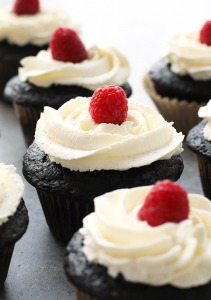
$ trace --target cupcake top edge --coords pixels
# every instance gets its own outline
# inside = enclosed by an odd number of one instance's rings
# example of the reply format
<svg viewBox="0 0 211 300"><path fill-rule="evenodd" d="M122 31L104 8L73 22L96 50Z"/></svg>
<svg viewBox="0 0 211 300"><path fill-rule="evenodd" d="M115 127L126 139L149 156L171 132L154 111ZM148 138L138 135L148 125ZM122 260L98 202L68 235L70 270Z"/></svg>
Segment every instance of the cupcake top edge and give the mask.
<svg viewBox="0 0 211 300"><path fill-rule="evenodd" d="M22 180L20 176L16 173L16 168L12 165L6 165L2 163L0 163L0 225L6 222L10 216L14 215L22 197L24 189L24 185Z"/></svg>
<svg viewBox="0 0 211 300"><path fill-rule="evenodd" d="M110 121L106 122L105 120L97 124L92 118L90 112L90 108L91 98L78 97L67 102L57 110L49 107L45 107L40 119L37 123L35 135L35 141L38 146L42 150L49 156L50 160L60 164L64 167L74 171L115 170L123 170L148 165L155 161L165 159L170 159L172 156L180 154L182 150L182 144L184 137L181 133L177 133L172 124L164 120L162 116L152 109L133 100L129 100L126 114L120 123L114 124ZM111 96L116 94L112 92L106 96L105 103L112 103ZM110 115L109 111L109 105L105 105L107 114ZM102 111L102 107L92 109ZM101 95L102 87L95 92L100 91ZM110 108L113 111L113 103ZM122 114L122 106L120 110Z"/></svg>
<svg viewBox="0 0 211 300"><path fill-rule="evenodd" d="M88 261L105 266L109 275L115 278L120 274L129 282L140 283L158 286L169 284L179 288L188 288L203 285L210 281L211 275L209 271L211 262L210 247L211 249L211 225L210 221L211 213L211 204L209 200L201 195L191 194L187 194L188 207L188 216L178 222L167 221L157 226L152 226L148 224L146 220L140 220L137 213L144 207L147 197L151 197L152 191L158 183L153 186L117 190L95 198L95 211L84 218L81 232L84 238L84 242L83 251ZM168 200L174 209L177 198L169 196ZM162 194L164 192L159 188L156 193ZM162 202L162 196L159 203L160 206ZM158 218L155 211L154 218ZM166 215L166 206L164 210ZM150 211L149 203L148 208Z"/></svg>

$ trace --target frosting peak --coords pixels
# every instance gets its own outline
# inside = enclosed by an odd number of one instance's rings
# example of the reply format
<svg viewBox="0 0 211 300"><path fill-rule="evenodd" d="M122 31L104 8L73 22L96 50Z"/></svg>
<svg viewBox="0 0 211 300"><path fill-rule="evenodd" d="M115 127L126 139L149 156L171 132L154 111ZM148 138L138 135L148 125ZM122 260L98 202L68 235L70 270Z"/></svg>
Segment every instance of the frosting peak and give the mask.
<svg viewBox="0 0 211 300"><path fill-rule="evenodd" d="M0 163L0 225L8 220L8 218L14 214L20 202L23 192L24 188L23 183L21 177L17 174L16 173L16 169L14 166L10 165L5 165L2 163Z"/></svg>
<svg viewBox="0 0 211 300"><path fill-rule="evenodd" d="M193 79L198 80L207 80L211 79L211 47L204 44L200 43L199 38L199 32L193 32L188 34L181 34L176 36L171 40L169 44L169 48L165 56L168 63L170 63L172 72L181 75L186 75L186 74L190 75Z"/></svg>
<svg viewBox="0 0 211 300"><path fill-rule="evenodd" d="M155 161L163 159L169 159L174 155L178 155L182 150L182 142L184 137L181 133L177 133L170 123L164 120L162 116L152 109L144 105L137 103L132 100L128 101L128 115L126 120L121 125L107 124L103 123L99 124L95 124L88 111L91 98L86 98L78 97L67 102L61 106L58 111L46 106L37 124L35 136L35 141L41 150L48 154L51 160L63 166L72 170L89 171L106 169L123 170L134 167L138 167L150 164Z"/></svg>
<svg viewBox="0 0 211 300"><path fill-rule="evenodd" d="M124 55L114 48L109 48L104 50L96 46L88 49L88 59L87 59L80 63L75 63L58 61L53 59L50 50L45 51L41 51L34 57L27 57L21 60L22 68L19 69L19 74L22 81L28 81L38 86L44 87L48 87L53 84L70 85L77 85L94 91L96 89L104 85L123 85L127 80L129 75L130 69L128 61Z"/></svg>
<svg viewBox="0 0 211 300"><path fill-rule="evenodd" d="M211 263L211 202L206 198L202 196L193 194L188 195L190 206L190 214L189 218L179 223L174 223L168 222L159 226L152 227L145 221L141 221L137 219L137 212L143 204L146 196L152 187L141 187L137 188L117 190L98 197L94 200L95 208L95 212L84 218L81 232L84 237L84 245L83 250L88 260L106 266L110 276L116 277L121 273L127 281L142 283L159 286L160 285L170 284L180 288L187 288L204 284L210 281L211 277L210 271Z"/></svg>

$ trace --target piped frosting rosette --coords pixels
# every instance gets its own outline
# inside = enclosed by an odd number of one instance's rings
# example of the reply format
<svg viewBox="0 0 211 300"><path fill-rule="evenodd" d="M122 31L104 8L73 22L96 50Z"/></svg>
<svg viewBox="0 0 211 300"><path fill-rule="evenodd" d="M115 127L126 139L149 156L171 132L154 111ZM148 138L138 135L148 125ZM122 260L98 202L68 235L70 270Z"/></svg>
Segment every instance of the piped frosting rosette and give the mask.
<svg viewBox="0 0 211 300"><path fill-rule="evenodd" d="M77 171L110 170L110 169L121 170L148 165L158 160L169 159L174 155L178 155L182 150L182 142L184 137L181 133L177 133L171 124L164 120L162 116L152 109L146 106L133 101L128 101L128 112L127 119L120 125L109 124L103 123L99 124L95 124L89 113L90 98L78 97L67 102L57 110L46 106L37 124L35 136L35 141L41 150L45 152L53 162L60 164L64 167Z"/></svg>
<svg viewBox="0 0 211 300"><path fill-rule="evenodd" d="M189 218L179 223L168 222L155 227L150 226L147 222L138 220L137 213L142 206L147 195L152 187L140 187L138 188L117 190L95 198L95 212L85 217L81 231L84 237L84 245L83 250L88 260L106 266L109 274L113 277L122 274L127 281L142 283L158 286L168 284L181 288L189 288L195 286L202 285L210 281L211 277L210 269L211 267L211 202L206 198L202 196L194 194L188 195L190 209Z"/></svg>
<svg viewBox="0 0 211 300"><path fill-rule="evenodd" d="M37 46L41 46L45 44L48 44L54 31L61 26L68 26L77 29L77 26L73 24L68 13L63 10L51 8L52 9L43 9L39 12L35 14L27 15L18 15L12 12L12 9L8 9L0 11L0 19L1 23L0 30L0 41L5 39L9 42L16 45L23 46L27 44L32 44Z"/></svg>
<svg viewBox="0 0 211 300"><path fill-rule="evenodd" d="M102 49L98 47L93 47L88 50L88 59L86 59L80 63L65 62L52 59L51 50L41 51L34 57L27 57L21 60L22 68L19 69L19 74L22 81L27 81L41 87L48 87L53 84L70 85L77 85L94 91L96 89L101 86L113 84L114 85L122 85L127 82L128 76L129 78L130 69L128 61L124 55L117 50L113 48Z"/></svg>
<svg viewBox="0 0 211 300"><path fill-rule="evenodd" d="M169 44L169 48L165 56L167 61L170 65L172 72L181 75L190 75L193 79L198 80L211 80L211 47L204 44L200 43L199 38L199 32L193 32L188 34L181 34L176 36L171 40Z"/></svg>
<svg viewBox="0 0 211 300"><path fill-rule="evenodd" d="M16 168L12 165L6 165L2 163L0 163L0 225L6 222L10 216L11 216L15 213L18 206L20 202L22 195L23 195L24 187L21 177L17 174L16 173Z"/></svg>

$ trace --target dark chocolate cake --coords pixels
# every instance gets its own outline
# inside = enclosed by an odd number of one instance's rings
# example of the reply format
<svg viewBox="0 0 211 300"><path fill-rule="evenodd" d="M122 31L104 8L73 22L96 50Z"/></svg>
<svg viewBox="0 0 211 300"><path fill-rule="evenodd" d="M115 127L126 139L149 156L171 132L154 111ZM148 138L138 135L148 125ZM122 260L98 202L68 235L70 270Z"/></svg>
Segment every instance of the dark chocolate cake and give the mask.
<svg viewBox="0 0 211 300"><path fill-rule="evenodd" d="M154 162L150 165L137 168L132 168L124 171L110 170L90 171L82 172L70 170L50 161L49 157L34 143L28 149L23 160L23 173L28 182L36 188L45 214L46 220L52 232L56 238L64 242L68 242L74 232L80 228L82 224L82 219L94 209L93 199L102 194L117 189L148 185L152 184L159 180L168 179L175 181L179 178L183 170L183 162L180 155L175 156L168 160L162 160Z"/></svg>
<svg viewBox="0 0 211 300"><path fill-rule="evenodd" d="M196 288L181 289L168 285L156 287L138 283L131 283L127 281L120 275L116 278L112 278L107 272L106 267L88 261L82 250L83 242L83 237L78 231L73 237L67 248L67 255L65 261L65 271L70 281L76 288L82 297L78 299L91 300L133 300L150 300L154 299L161 300L165 299L168 300L176 300L180 299L185 300L209 300L211 296L211 284L207 284Z"/></svg>
<svg viewBox="0 0 211 300"><path fill-rule="evenodd" d="M22 237L26 230L28 225L29 220L28 217L28 213L23 200L22 199L14 215L10 217L9 218L7 222L3 223L0 227L0 286L3 284L7 276L8 271L13 251L16 242Z"/></svg>
<svg viewBox="0 0 211 300"><path fill-rule="evenodd" d="M72 85L73 86L61 85L53 85L48 88L36 86L28 82L24 82L20 80L19 76L15 76L7 83L4 94L8 101L14 101L18 104L27 106L32 107L43 109L44 106L49 106L57 109L67 101L75 98L78 96L87 97L91 97L94 91L78 86ZM127 82L121 86L126 93L127 97L131 97L132 91L131 87Z"/></svg>
<svg viewBox="0 0 211 300"><path fill-rule="evenodd" d="M208 121L204 120L197 125L193 128L190 131L186 139L186 143L189 149L195 153L197 158L199 169L200 176L203 189L205 196L211 200L211 183L210 185L211 179L211 142L205 139L203 134L203 130Z"/></svg>
<svg viewBox="0 0 211 300"><path fill-rule="evenodd" d="M0 97L5 100L3 97L3 91L5 86L7 82L10 78L18 73L18 68L20 65L20 60L25 57L28 56L32 55L32 56L37 54L40 50L49 48L48 47L48 45L38 46L30 44L24 46L20 46L13 44L10 43L5 40L4 40L0 42L0 75L1 73L0 80Z"/></svg>
<svg viewBox="0 0 211 300"><path fill-rule="evenodd" d="M204 102L208 102L211 97L211 80L206 81L202 80L196 80L192 79L189 75L182 76L176 74L171 71L170 66L163 58L153 66L149 72L149 76L153 82L154 87L157 93L163 97L176 98L180 100L186 100L190 102L195 101L199 103Z"/></svg>

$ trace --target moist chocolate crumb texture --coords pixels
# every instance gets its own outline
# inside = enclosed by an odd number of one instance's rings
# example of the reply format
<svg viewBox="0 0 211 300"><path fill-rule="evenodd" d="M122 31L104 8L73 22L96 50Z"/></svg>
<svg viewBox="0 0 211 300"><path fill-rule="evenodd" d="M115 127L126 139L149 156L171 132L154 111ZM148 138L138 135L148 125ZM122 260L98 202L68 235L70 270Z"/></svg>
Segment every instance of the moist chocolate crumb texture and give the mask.
<svg viewBox="0 0 211 300"><path fill-rule="evenodd" d="M161 113L167 121L173 121L177 130L187 134L190 129L197 124L200 120L197 114L199 108L207 103L211 97L211 47L201 42L200 37L200 30L193 32L180 34L174 37L170 42L164 57L153 66L145 76L143 82L147 92L155 103Z"/></svg>
<svg viewBox="0 0 211 300"><path fill-rule="evenodd" d="M64 10L53 8L49 8L41 7L39 12L32 14L16 14L12 6L0 11L0 18L1 22L0 27L0 69L1 73L0 88L0 92L2 95L5 84L10 78L18 73L19 61L23 58L30 55L36 55L41 49L47 49L52 35L55 29L60 26L70 26L74 28L78 28L72 21L70 17Z"/></svg>
<svg viewBox="0 0 211 300"><path fill-rule="evenodd" d="M16 170L14 166L10 165L5 165L2 163L0 163L0 226L0 285L2 285L6 279L14 247L16 242L22 237L26 230L28 225L28 214L24 202L22 198L23 190L23 183L20 177L16 174Z"/></svg>
<svg viewBox="0 0 211 300"><path fill-rule="evenodd" d="M129 300L144 300L159 299L176 300L181 299L186 300L193 299L208 300L211 296L211 257L210 253L211 241L211 228L210 224L211 214L211 203L207 198L196 194L187 194L189 205L189 214L185 219L177 223L169 221L157 226L150 226L146 220L139 220L138 215L139 210L143 208L145 200L153 187L139 187L131 189L121 189L102 195L94 200L95 206L95 211L83 219L83 226L73 237L68 246L65 262L65 271L70 281L75 288L78 300Z"/></svg>
<svg viewBox="0 0 211 300"><path fill-rule="evenodd" d="M131 100L128 101L128 112L126 120L120 125L102 123L96 124L92 119L89 113L90 98L78 97L67 102L57 110L46 106L37 123L35 141L26 152L23 162L23 173L26 179L37 189L44 211L49 210L46 216L48 224L52 230L56 223L56 215L60 211L60 219L55 235L58 239L68 241L73 233L81 226L83 217L93 210L93 198L101 194L119 188L153 184L156 180L168 179L177 180L181 175L183 168L183 164L181 156L183 135L179 133L155 111L148 107ZM58 227L62 227L65 222L74 222L65 227L62 239L60 236ZM54 214L52 214L50 205L56 202ZM67 205L72 207L66 208Z"/></svg>

